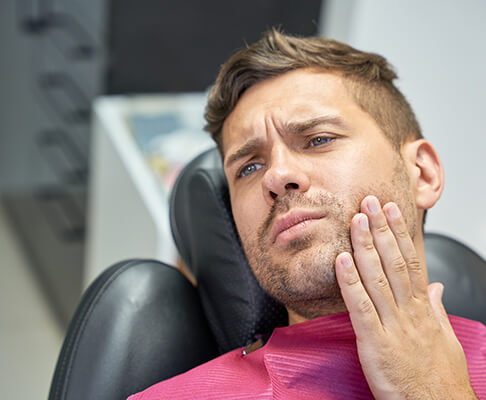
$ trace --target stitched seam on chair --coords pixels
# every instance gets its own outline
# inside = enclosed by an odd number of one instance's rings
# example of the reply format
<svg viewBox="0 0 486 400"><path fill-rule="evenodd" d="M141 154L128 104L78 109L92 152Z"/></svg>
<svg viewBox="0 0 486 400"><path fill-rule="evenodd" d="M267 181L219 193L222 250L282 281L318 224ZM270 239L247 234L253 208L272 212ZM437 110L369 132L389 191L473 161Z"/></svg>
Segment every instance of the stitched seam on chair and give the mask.
<svg viewBox="0 0 486 400"><path fill-rule="evenodd" d="M113 281L121 274L138 262L140 260L129 260L126 265L121 266L118 270L103 281L99 283L100 289L94 291L95 294L93 298L87 300L86 304L80 312L80 317L76 320L74 332L78 332L68 344L66 351L69 355L69 349L73 349L70 357L64 357L61 364L61 378L65 370L65 378L57 385L55 394L56 399L60 388L61 390L61 400L65 397L70 379L73 366L79 347L79 342L95 307Z"/></svg>

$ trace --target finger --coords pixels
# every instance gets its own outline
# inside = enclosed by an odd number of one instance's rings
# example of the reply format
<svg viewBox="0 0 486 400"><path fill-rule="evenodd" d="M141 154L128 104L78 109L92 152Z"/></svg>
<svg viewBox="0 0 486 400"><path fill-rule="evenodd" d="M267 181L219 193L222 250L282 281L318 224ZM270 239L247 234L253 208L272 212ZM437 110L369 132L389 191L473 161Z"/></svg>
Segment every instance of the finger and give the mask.
<svg viewBox="0 0 486 400"><path fill-rule="evenodd" d="M375 307L382 322L384 323L389 319L396 317L397 309L395 301L387 278L381 265L381 261L373 243L373 239L369 228L368 219L365 214L356 214L351 221L351 239L353 247L355 264L364 287Z"/></svg>
<svg viewBox="0 0 486 400"><path fill-rule="evenodd" d="M440 283L436 282L436 283L429 284L427 288L431 306L440 323L443 328L452 329L450 322L445 309L442 302L442 298L444 289L444 286Z"/></svg>
<svg viewBox="0 0 486 400"><path fill-rule="evenodd" d="M375 308L362 283L356 267L350 254L345 252L338 255L336 259L336 275L343 299L349 313L352 325L358 340L371 337L382 330L382 325Z"/></svg>
<svg viewBox="0 0 486 400"><path fill-rule="evenodd" d="M387 203L383 208L389 224L390 228L393 233L399 248L405 260L407 267L411 291L416 298L427 299L427 287L428 283L426 267L424 264L419 261L413 241L409 234L407 225L398 207L395 203Z"/></svg>
<svg viewBox="0 0 486 400"><path fill-rule="evenodd" d="M384 270L391 287L396 302L399 307L408 304L412 298L411 286L406 262L399 247L378 200L375 196L366 196L361 205L362 212L366 213L369 219L371 232L373 237L374 245L379 255Z"/></svg>

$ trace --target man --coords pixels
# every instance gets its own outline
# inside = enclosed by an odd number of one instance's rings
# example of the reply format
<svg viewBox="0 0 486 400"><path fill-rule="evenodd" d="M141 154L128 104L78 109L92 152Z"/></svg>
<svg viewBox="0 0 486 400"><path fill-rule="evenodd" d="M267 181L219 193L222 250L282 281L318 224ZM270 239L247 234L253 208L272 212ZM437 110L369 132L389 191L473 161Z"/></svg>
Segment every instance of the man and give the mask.
<svg viewBox="0 0 486 400"><path fill-rule="evenodd" d="M276 332L267 345L243 358L236 352L231 352L189 372L154 386L132 399L165 398L289 398L474 399L486 393L486 366L485 327L472 321L452 318L450 323L441 302L442 284L428 285L422 227L425 212L440 198L443 185L443 170L438 156L432 146L422 138L419 126L407 101L394 85L395 74L383 57L357 50L336 41L320 38L293 38L272 29L257 43L236 53L223 65L209 97L206 116L208 127L220 150L229 187L233 214L240 238L251 267L261 286L288 309L290 326ZM475 360L470 375L461 341L469 358ZM473 358L474 346L482 346L479 357Z"/></svg>

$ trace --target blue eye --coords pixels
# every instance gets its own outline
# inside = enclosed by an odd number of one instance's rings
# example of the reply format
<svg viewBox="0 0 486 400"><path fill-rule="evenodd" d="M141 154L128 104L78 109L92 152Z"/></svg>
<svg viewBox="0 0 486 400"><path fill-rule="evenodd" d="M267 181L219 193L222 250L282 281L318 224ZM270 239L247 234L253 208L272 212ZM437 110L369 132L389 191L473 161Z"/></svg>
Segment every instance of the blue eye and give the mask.
<svg viewBox="0 0 486 400"><path fill-rule="evenodd" d="M330 141L333 138L319 136L312 139L311 138L310 145L312 147L314 147L322 145Z"/></svg>
<svg viewBox="0 0 486 400"><path fill-rule="evenodd" d="M253 163L252 163L242 167L244 168L240 171L239 176L244 177L251 175L254 172L258 170L262 167L261 164Z"/></svg>

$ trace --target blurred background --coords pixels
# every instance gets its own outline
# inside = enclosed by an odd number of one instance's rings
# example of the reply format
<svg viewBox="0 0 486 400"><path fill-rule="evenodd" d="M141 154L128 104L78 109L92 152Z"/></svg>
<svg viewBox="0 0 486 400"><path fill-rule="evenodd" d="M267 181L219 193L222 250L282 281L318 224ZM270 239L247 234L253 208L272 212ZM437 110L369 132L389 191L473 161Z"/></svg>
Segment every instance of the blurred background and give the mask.
<svg viewBox="0 0 486 400"><path fill-rule="evenodd" d="M412 104L425 135L437 149L445 166L446 184L442 199L428 215L426 230L447 234L466 243L485 258L486 254L486 170L483 153L486 146L486 125L483 120L486 107L486 3L480 0L391 1L387 0L248 0L244 1L196 0L3 0L0 5L0 388L5 399L45 399L65 330L83 290L103 269L122 258L149 257L177 264L177 255L168 229L167 197L178 170L194 154L211 145L202 130L205 93L214 80L220 64L236 50L258 39L265 29L278 25L291 34L330 36L364 50L381 53L398 69L399 86Z"/></svg>

